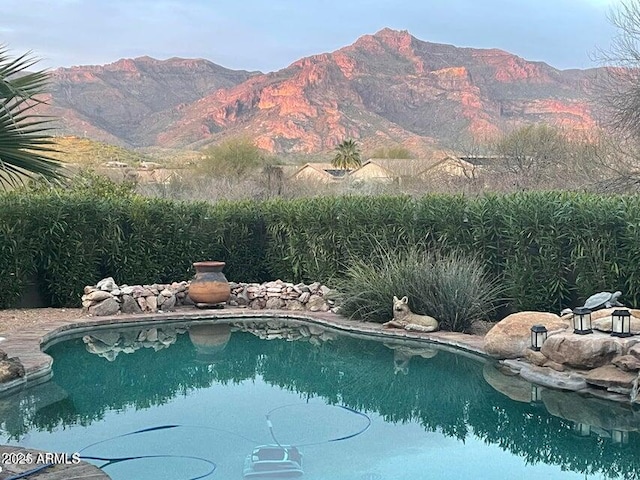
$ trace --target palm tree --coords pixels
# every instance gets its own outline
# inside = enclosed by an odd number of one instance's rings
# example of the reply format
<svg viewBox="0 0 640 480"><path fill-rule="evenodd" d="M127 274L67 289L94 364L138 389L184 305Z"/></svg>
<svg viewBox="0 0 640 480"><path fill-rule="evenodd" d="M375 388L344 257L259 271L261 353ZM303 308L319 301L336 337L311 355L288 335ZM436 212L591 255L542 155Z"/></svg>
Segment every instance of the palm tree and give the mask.
<svg viewBox="0 0 640 480"><path fill-rule="evenodd" d="M14 186L30 178L39 177L49 180L65 178L60 163L45 154L55 152L54 143L49 133L51 119L35 113L32 109L45 102L35 97L43 94L48 81L47 71L27 72L37 61L28 53L16 58L9 57L6 46L0 45L0 187Z"/></svg>
<svg viewBox="0 0 640 480"><path fill-rule="evenodd" d="M344 170L359 168L361 165L361 158L359 148L356 142L352 139L346 139L336 146L336 154L332 162L333 167Z"/></svg>

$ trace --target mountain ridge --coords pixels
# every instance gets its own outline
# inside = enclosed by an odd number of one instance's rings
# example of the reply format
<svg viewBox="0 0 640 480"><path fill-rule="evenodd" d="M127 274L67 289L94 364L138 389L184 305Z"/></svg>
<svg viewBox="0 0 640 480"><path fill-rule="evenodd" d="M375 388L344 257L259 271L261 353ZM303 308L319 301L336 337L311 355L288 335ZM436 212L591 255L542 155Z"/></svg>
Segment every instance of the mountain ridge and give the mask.
<svg viewBox="0 0 640 480"><path fill-rule="evenodd" d="M478 49L421 41L408 32L385 28L373 34L363 35L353 43L337 50L304 57L279 70L267 73L227 69L208 60L176 58L157 60L147 56L119 60L110 64L59 68L52 72L49 114L61 117L61 132L136 147L153 146L177 148L198 148L237 135L251 136L259 147L273 153L314 153L329 150L346 137L358 139L364 146L402 144L417 152L427 151L438 146L451 146L462 140L491 138L511 128L528 123L544 122L570 129L590 130L596 126L587 90L598 70L559 70L543 62L531 62L500 49Z"/></svg>

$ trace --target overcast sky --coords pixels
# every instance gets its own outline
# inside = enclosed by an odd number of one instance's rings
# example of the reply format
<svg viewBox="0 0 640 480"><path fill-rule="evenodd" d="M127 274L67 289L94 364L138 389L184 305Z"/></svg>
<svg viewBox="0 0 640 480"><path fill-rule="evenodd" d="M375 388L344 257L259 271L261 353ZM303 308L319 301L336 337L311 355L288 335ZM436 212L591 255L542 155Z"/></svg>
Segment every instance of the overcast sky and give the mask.
<svg viewBox="0 0 640 480"><path fill-rule="evenodd" d="M39 65L49 67L109 63L119 59L147 55L161 59L173 57L204 58L229 68L268 71L277 70L304 56L332 51L352 43L361 35L374 33L383 28L406 29L420 40L481 48L500 48L530 60L544 61L557 68L587 68L596 66L590 57L597 47L606 49L615 32L607 20L607 13L617 0L294 0L0 0L0 43L7 44L14 54L31 50L44 61Z"/></svg>

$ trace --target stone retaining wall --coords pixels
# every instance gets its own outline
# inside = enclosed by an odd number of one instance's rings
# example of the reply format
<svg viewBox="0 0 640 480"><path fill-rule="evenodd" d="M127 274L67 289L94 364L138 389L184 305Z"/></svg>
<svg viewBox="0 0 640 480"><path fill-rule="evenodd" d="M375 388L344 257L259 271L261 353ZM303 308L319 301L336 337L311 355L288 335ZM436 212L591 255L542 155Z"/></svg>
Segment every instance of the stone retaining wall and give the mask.
<svg viewBox="0 0 640 480"><path fill-rule="evenodd" d="M188 295L190 282L185 281L168 284L122 285L118 286L110 276L93 286L86 286L82 298L82 306L90 315L101 316L114 315L120 313L131 314L173 311L177 306L194 305ZM240 283L230 282L231 294L228 302L229 306L238 306L256 310L265 309L280 309L298 311L326 312L330 310L335 312L334 303L328 296L330 292L329 288L317 282L308 285L303 283L295 284L277 280L261 284L255 283Z"/></svg>

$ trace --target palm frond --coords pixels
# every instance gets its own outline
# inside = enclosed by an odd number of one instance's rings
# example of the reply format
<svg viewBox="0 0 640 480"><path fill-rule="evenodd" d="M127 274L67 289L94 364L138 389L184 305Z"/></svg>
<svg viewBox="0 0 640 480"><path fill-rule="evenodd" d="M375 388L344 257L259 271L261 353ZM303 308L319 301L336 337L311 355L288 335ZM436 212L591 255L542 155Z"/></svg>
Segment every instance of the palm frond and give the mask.
<svg viewBox="0 0 640 480"><path fill-rule="evenodd" d="M55 145L50 134L53 129L53 118L35 113L33 109L45 101L36 98L44 93L48 80L47 71L28 72L26 71L38 62L28 53L15 58L11 58L6 47L0 44L0 187L14 186L36 176L51 180L61 179L67 177L61 164L46 154L56 152Z"/></svg>

